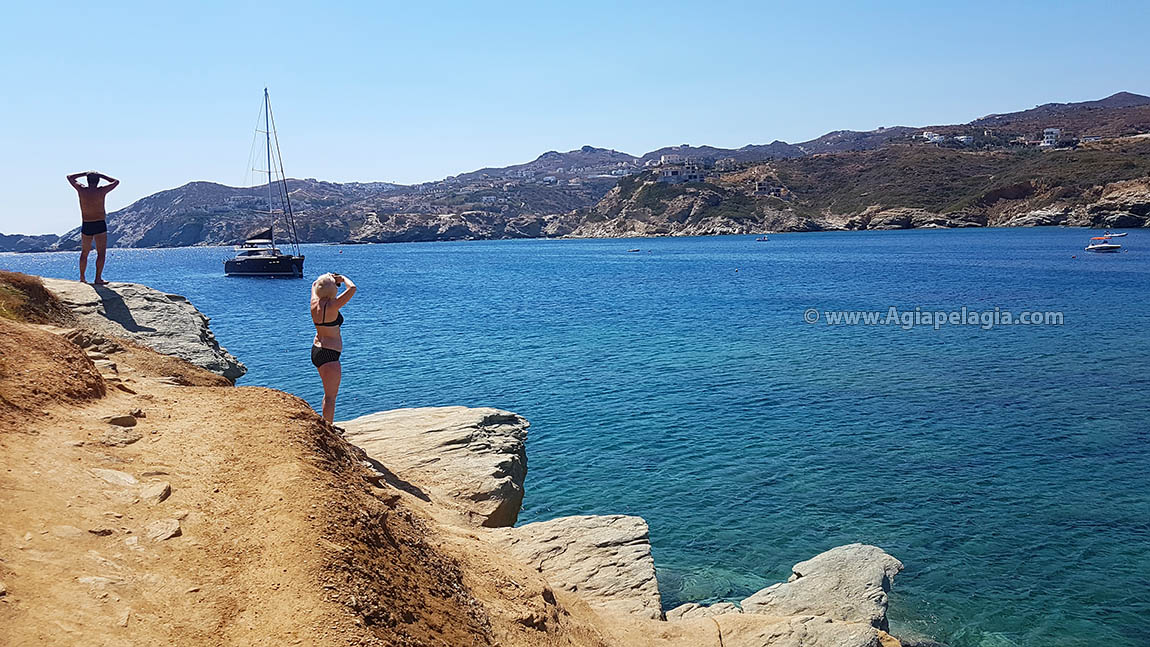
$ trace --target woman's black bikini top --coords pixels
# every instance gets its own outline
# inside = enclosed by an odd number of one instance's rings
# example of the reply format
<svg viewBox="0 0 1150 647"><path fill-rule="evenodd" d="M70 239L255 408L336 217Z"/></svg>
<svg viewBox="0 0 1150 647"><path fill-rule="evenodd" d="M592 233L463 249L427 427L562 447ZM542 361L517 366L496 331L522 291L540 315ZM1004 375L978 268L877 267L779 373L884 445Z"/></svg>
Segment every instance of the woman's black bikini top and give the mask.
<svg viewBox="0 0 1150 647"><path fill-rule="evenodd" d="M337 318L330 322L315 323L316 326L335 327L341 326L344 321L342 313L337 312ZM325 318L326 314L326 304L325 302L321 315L321 319Z"/></svg>

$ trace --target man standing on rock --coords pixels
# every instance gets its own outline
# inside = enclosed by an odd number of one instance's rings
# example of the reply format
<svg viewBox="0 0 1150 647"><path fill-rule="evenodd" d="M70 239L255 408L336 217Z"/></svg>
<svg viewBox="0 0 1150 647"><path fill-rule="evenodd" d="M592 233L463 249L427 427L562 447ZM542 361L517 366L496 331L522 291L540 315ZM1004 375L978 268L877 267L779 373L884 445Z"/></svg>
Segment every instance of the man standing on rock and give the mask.
<svg viewBox="0 0 1150 647"><path fill-rule="evenodd" d="M100 285L109 283L102 278L105 261L107 241L107 230L105 204L105 195L119 185L119 180L94 171L70 174L66 177L78 194L82 216L81 239L81 252L79 266L81 282L86 282L87 259L94 241L97 251L96 270L93 284ZM77 180L82 176L86 176L87 186L81 185ZM102 178L109 183L101 187L99 183Z"/></svg>

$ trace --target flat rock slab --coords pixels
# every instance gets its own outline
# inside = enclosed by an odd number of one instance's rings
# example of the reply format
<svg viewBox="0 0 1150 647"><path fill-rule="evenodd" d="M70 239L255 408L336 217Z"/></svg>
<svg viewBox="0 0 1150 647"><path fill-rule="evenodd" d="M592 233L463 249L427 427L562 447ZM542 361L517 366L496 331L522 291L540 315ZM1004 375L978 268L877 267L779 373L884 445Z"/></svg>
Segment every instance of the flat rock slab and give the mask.
<svg viewBox="0 0 1150 647"><path fill-rule="evenodd" d="M775 616L790 616L809 615L856 623L862 623L886 631L888 627L887 617L888 595L895 575L903 569L903 564L878 547L856 543L835 548L795 565L790 580L763 589L742 601L740 605L745 613Z"/></svg>
<svg viewBox="0 0 1150 647"><path fill-rule="evenodd" d="M152 504L157 504L166 500L171 493L171 487L169 483L165 481L159 481L146 484L140 491L140 499L145 502Z"/></svg>
<svg viewBox="0 0 1150 647"><path fill-rule="evenodd" d="M163 354L175 356L234 381L246 373L246 367L219 345L209 327L209 319L182 296L162 293L142 285L127 283L113 283L101 286L66 280L44 278L42 283L73 311L83 324L105 334L130 339Z"/></svg>
<svg viewBox="0 0 1150 647"><path fill-rule="evenodd" d="M135 429L120 427L111 427L101 435L100 442L106 446L122 447L139 441L143 436L141 432Z"/></svg>
<svg viewBox="0 0 1150 647"><path fill-rule="evenodd" d="M686 603L679 606L666 612L666 619L669 621L715 616L733 613L737 614L742 612L741 608L730 602L720 602L710 605L704 605L696 603Z"/></svg>
<svg viewBox="0 0 1150 647"><path fill-rule="evenodd" d="M621 515L565 517L543 522L532 523L500 532L512 554L540 572L553 586L577 593L588 603L595 606L656 619L662 618L661 602L651 550L647 523L641 517Z"/></svg>
<svg viewBox="0 0 1150 647"><path fill-rule="evenodd" d="M176 519L161 519L150 523L145 526L145 534L151 541L163 541L181 535L182 532L180 522Z"/></svg>
<svg viewBox="0 0 1150 647"><path fill-rule="evenodd" d="M864 624L837 622L825 617L803 616L769 619L759 616L740 614L729 614L713 617L721 630L723 647L883 647L882 634L876 629Z"/></svg>
<svg viewBox="0 0 1150 647"><path fill-rule="evenodd" d="M455 506L477 525L489 527L505 527L515 524L523 499L523 484L527 469L525 446L529 422L514 413L492 408L456 407L411 408L380 412L337 424L345 430L344 439L358 446L402 481L398 486L416 494Z"/></svg>
<svg viewBox="0 0 1150 647"><path fill-rule="evenodd" d="M135 486L139 481L133 476L124 472L115 470L99 468L92 468L90 471L99 478L114 485L125 486Z"/></svg>

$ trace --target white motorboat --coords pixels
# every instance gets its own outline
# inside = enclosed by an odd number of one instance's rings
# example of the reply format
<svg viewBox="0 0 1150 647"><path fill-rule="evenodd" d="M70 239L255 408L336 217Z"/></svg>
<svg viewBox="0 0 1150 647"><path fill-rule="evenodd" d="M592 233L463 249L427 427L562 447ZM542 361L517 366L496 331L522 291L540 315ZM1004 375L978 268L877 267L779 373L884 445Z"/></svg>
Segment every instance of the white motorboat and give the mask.
<svg viewBox="0 0 1150 647"><path fill-rule="evenodd" d="M1102 236L1098 237L1092 237L1089 244L1085 247L1085 251L1097 253L1112 253L1120 251L1122 246L1116 243L1110 242L1111 236Z"/></svg>

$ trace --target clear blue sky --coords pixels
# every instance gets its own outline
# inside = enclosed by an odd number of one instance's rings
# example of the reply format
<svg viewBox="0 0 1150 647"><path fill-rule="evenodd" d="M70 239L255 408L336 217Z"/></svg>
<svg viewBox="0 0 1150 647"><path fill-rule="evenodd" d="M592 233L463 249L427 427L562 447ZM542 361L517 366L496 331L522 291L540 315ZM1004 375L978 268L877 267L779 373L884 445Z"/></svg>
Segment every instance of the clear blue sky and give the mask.
<svg viewBox="0 0 1150 647"><path fill-rule="evenodd" d="M5 189L0 206L0 233L59 233L78 225L77 201L63 176L93 167L123 180L109 198L110 211L159 190L198 180L242 184L263 86L271 88L288 175L340 181L422 182L485 166L524 162L548 150L567 150L587 144L637 153L680 142L731 147L780 139L797 143L831 130L965 122L988 113L1030 108L1039 103L1096 99L1120 90L1150 93L1149 2L1091 2L684 2L394 3L368 2L8 3L0 21L0 61L4 91L0 99L0 169Z"/></svg>

